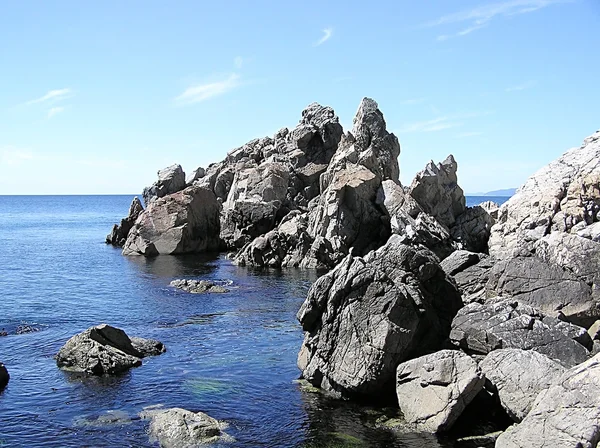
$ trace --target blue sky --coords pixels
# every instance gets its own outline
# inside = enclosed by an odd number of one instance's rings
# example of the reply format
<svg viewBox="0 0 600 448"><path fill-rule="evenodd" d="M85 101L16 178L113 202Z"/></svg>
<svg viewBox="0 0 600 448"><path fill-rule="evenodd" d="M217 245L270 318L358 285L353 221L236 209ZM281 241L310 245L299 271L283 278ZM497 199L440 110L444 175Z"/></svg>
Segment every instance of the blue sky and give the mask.
<svg viewBox="0 0 600 448"><path fill-rule="evenodd" d="M459 163L459 182L467 193L519 186L529 175L600 128L600 0L399 1L378 2L186 1L25 1L0 3L0 194L94 194L137 193L154 181L158 169L177 162L187 171L222 159L228 151L256 137L274 134L279 128L296 126L303 108L314 101L334 107L347 131L361 98L368 95L378 101L389 128L401 140L401 179L406 184L431 159L439 162L452 152Z"/></svg>

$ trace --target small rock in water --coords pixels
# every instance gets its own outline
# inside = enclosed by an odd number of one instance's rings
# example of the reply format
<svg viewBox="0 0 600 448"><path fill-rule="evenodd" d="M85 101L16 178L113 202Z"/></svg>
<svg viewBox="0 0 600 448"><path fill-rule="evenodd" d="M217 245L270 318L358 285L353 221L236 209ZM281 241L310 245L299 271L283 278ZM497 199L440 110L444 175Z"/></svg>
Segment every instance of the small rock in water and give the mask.
<svg viewBox="0 0 600 448"><path fill-rule="evenodd" d="M25 334L30 333L37 332L41 330L39 327L35 327L35 326L24 324L25 325L20 325L16 327L16 331L15 329L16 334Z"/></svg>
<svg viewBox="0 0 600 448"><path fill-rule="evenodd" d="M0 391L4 389L8 383L10 378L10 376L4 364L0 362Z"/></svg>
<svg viewBox="0 0 600 448"><path fill-rule="evenodd" d="M198 294L203 293L226 293L230 291L226 288L211 281L203 280L194 280L179 279L173 280L170 284L170 286L186 291L186 292Z"/></svg>
<svg viewBox="0 0 600 448"><path fill-rule="evenodd" d="M9 335L8 334L5 330L4 327L1 331L0 329L0 337L5 336Z"/></svg>

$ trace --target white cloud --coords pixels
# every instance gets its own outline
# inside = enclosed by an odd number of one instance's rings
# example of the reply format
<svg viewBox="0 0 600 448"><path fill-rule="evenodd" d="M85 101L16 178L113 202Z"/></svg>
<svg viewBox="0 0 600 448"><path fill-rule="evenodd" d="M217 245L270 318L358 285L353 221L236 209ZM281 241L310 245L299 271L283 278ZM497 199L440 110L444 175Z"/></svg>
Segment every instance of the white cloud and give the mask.
<svg viewBox="0 0 600 448"><path fill-rule="evenodd" d="M54 107L50 109L49 109L47 117L50 118L64 111L66 109L63 107Z"/></svg>
<svg viewBox="0 0 600 448"><path fill-rule="evenodd" d="M323 31L323 36L313 45L316 46L320 46L331 38L333 34L333 28L329 27L331 28L325 28Z"/></svg>
<svg viewBox="0 0 600 448"><path fill-rule="evenodd" d="M236 69L241 69L243 65L244 61L242 57L240 56L238 56L234 58L234 65Z"/></svg>
<svg viewBox="0 0 600 448"><path fill-rule="evenodd" d="M425 100L426 102L426 98L414 98L412 99L407 99L400 102L401 105L411 105L423 103Z"/></svg>
<svg viewBox="0 0 600 448"><path fill-rule="evenodd" d="M536 81L530 81L517 85L508 87L504 90L507 92L522 91L533 87L537 84Z"/></svg>
<svg viewBox="0 0 600 448"><path fill-rule="evenodd" d="M458 127L463 125L463 123L455 121L450 117L441 117L434 119L430 120L411 123L405 125L395 132L397 134L417 132L435 132L453 128Z"/></svg>
<svg viewBox="0 0 600 448"><path fill-rule="evenodd" d="M240 76L234 73L222 80L208 83L200 84L188 87L185 91L174 99L175 103L179 105L186 105L198 103L220 95L226 94L240 85Z"/></svg>
<svg viewBox="0 0 600 448"><path fill-rule="evenodd" d="M455 33L441 35L437 37L437 41L444 41L454 37L464 36L489 25L491 21L498 17L506 17L530 13L534 12L555 4L573 3L576 0L512 0L502 2L489 4L447 15L425 24L424 27L435 27L443 25L465 23L469 25L465 28Z"/></svg>
<svg viewBox="0 0 600 448"><path fill-rule="evenodd" d="M65 88L63 89L57 89L48 91L45 95L36 99L27 102L24 104L29 105L39 103L50 102L54 102L62 100L71 97L73 93L70 88Z"/></svg>
<svg viewBox="0 0 600 448"><path fill-rule="evenodd" d="M19 166L25 161L33 159L34 155L30 151L10 146L0 147L0 166L4 165L9 166Z"/></svg>
<svg viewBox="0 0 600 448"><path fill-rule="evenodd" d="M456 135L456 138L468 138L472 137L484 135L483 134L482 132L464 132Z"/></svg>

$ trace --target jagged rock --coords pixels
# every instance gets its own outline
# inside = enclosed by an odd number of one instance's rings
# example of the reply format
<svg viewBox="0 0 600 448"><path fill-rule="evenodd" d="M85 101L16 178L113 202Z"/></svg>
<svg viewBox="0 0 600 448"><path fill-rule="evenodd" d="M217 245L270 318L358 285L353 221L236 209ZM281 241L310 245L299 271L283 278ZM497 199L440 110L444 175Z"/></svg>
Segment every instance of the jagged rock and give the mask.
<svg viewBox="0 0 600 448"><path fill-rule="evenodd" d="M439 266L437 257L427 249L403 245L399 236L393 235L386 245L362 258L349 255L334 270L318 279L312 287L298 314L299 319L306 334L298 361L303 377L314 385L339 395L365 397L373 400L392 390L396 366L404 360L438 349L449 333L451 320L461 305L458 291Z"/></svg>
<svg viewBox="0 0 600 448"><path fill-rule="evenodd" d="M591 339L595 341L600 341L600 320L598 320L592 324L588 330L588 333Z"/></svg>
<svg viewBox="0 0 600 448"><path fill-rule="evenodd" d="M484 209L490 216L494 222L498 219L500 207L496 202L490 201L485 201L481 203L478 206Z"/></svg>
<svg viewBox="0 0 600 448"><path fill-rule="evenodd" d="M586 360L589 354L588 349L572 338L579 339L583 337L580 327L547 316L530 306L520 303L513 299L506 299L484 304L470 303L459 311L453 321L450 336L451 342L468 353L484 355L494 350L505 348L517 348L525 350L534 350L556 360L566 367L570 367Z"/></svg>
<svg viewBox="0 0 600 448"><path fill-rule="evenodd" d="M123 330L104 324L90 328L68 340L66 344L61 348L56 357L58 367L95 375L116 374L141 365L141 358L165 352L164 346L159 341L151 340L145 340L141 338L130 339Z"/></svg>
<svg viewBox="0 0 600 448"><path fill-rule="evenodd" d="M125 243L128 235L135 222L139 216L144 210L140 200L136 197L134 197L129 209L127 217L121 220L120 224L115 224L110 234L106 238L106 243L118 247L122 247Z"/></svg>
<svg viewBox="0 0 600 448"><path fill-rule="evenodd" d="M454 224L450 230L451 235L454 240L458 242L463 249L475 252L486 252L491 229L494 223L494 219L490 215L483 207L479 206L469 207L462 213L456 217Z"/></svg>
<svg viewBox="0 0 600 448"><path fill-rule="evenodd" d="M179 408L170 408L172 409L147 411L141 413L141 417L151 419L149 427L150 438L152 442L158 442L161 447L166 448L191 448L218 441L222 434L221 428L223 425L213 418L202 412L193 412Z"/></svg>
<svg viewBox="0 0 600 448"><path fill-rule="evenodd" d="M600 316L600 301L596 298L598 293L584 281L575 276L572 272L534 256L516 258L499 262L492 268L486 289L497 294L510 296L522 302L532 306L551 316L560 316L574 323L587 327Z"/></svg>
<svg viewBox="0 0 600 448"><path fill-rule="evenodd" d="M205 293L224 293L229 292L226 288L211 281L203 280L178 279L170 282L170 286L186 291L186 292L198 294Z"/></svg>
<svg viewBox="0 0 600 448"><path fill-rule="evenodd" d="M588 239L595 242L600 243L600 222L596 222L588 226L584 226L580 229L576 229L576 234L581 237ZM571 230L575 230L576 225L575 227Z"/></svg>
<svg viewBox="0 0 600 448"><path fill-rule="evenodd" d="M158 181L156 182L150 187L145 187L142 195L146 206L148 206L153 198L159 198L183 190L186 186L185 174L180 165L176 164L158 171Z"/></svg>
<svg viewBox="0 0 600 448"><path fill-rule="evenodd" d="M423 209L427 213L431 215L442 224L448 227L454 225L456 218L464 212L466 208L466 200L462 189L458 186L456 172L458 166L453 156L449 155L443 162L437 165L432 161L426 166L424 170L417 174L409 189L409 193Z"/></svg>
<svg viewBox="0 0 600 448"><path fill-rule="evenodd" d="M497 393L503 408L512 419L519 422L528 414L538 394L552 385L566 370L563 366L544 355L533 350L507 349L503 349L490 352L479 365L488 382L492 385Z"/></svg>
<svg viewBox="0 0 600 448"><path fill-rule="evenodd" d="M489 245L490 254L500 259L510 258L525 251L530 252L537 241L548 234L555 232L568 232L578 226L577 230L581 231L581 224L585 227L598 221L598 210L600 206L600 131L585 139L582 147L569 150L562 156L541 169L527 180L507 202L502 205L497 222L492 229Z"/></svg>
<svg viewBox="0 0 600 448"><path fill-rule="evenodd" d="M203 178L206 174L206 172L204 168L200 167L198 167L189 174L186 178L186 184L187 186L191 186L196 180Z"/></svg>
<svg viewBox="0 0 600 448"><path fill-rule="evenodd" d="M440 264L441 267L447 275L453 276L476 264L480 261L480 254L471 252L464 250L457 250L442 261Z"/></svg>
<svg viewBox="0 0 600 448"><path fill-rule="evenodd" d="M481 302L485 301L486 297L486 286L489 280L491 270L496 262L489 256L485 254L478 254L479 261L475 264L455 273L453 277L463 298L465 304L476 301Z"/></svg>
<svg viewBox="0 0 600 448"><path fill-rule="evenodd" d="M1 391L5 388L9 381L10 380L10 376L5 366L1 361L0 364L0 391Z"/></svg>
<svg viewBox="0 0 600 448"><path fill-rule="evenodd" d="M592 448L596 447L600 438L600 393L600 355L596 355L591 359L567 371L550 387L539 394L535 400L531 410L520 424L512 426L499 437L496 444L496 448Z"/></svg>
<svg viewBox="0 0 600 448"><path fill-rule="evenodd" d="M405 362L398 366L396 389L398 403L406 421L416 425L417 429L434 432L440 432L449 430L461 414L464 409L483 388L485 379L475 361L467 355L459 351L443 350L438 352Z"/></svg>
<svg viewBox="0 0 600 448"><path fill-rule="evenodd" d="M147 208L139 217L129 234L123 250L123 255L137 255L154 256L160 254L174 254L216 251L220 246L219 234L220 230L220 223L219 218L220 206L213 192L205 188L197 186L192 186L171 195L153 200Z"/></svg>

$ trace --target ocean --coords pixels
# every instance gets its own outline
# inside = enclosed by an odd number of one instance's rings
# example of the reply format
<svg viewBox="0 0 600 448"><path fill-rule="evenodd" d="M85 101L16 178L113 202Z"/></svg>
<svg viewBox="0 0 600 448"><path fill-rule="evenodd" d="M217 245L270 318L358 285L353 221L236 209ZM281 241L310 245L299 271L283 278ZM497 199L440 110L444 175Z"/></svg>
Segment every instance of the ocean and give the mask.
<svg viewBox="0 0 600 448"><path fill-rule="evenodd" d="M157 446L148 439L147 423L137 416L145 407L157 405L201 411L230 424L226 432L236 440L212 446L271 447L379 446L414 448L455 446L450 440L437 440L433 435L399 434L377 427L376 421L384 411L329 399L300 387L296 359L303 335L295 316L317 274L306 270L262 271L236 267L220 255L145 258L121 256L120 250L106 245L103 240L113 225L126 214L132 195L115 196L0 196L0 328L9 334L0 338L0 358L12 376L9 385L0 395L0 446L54 447ZM70 337L103 321L126 331L129 335L159 339L168 347L165 355L144 359L143 366L116 377L87 377L58 370L53 357ZM231 291L226 294L192 295L169 288L169 282L176 278L197 278L229 282ZM471 205L491 198L466 198Z"/></svg>

